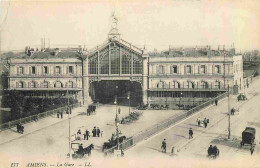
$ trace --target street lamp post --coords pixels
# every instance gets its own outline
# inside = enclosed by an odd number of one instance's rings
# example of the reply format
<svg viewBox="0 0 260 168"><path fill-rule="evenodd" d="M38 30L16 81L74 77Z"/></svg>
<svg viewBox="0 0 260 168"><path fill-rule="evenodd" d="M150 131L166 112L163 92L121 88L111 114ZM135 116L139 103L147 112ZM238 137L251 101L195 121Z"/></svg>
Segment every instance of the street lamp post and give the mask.
<svg viewBox="0 0 260 168"><path fill-rule="evenodd" d="M117 106L117 96L115 96L115 100L114 103L116 106L116 114L115 123L116 127L117 141L117 148L119 151L119 137L118 124L118 119Z"/></svg>
<svg viewBox="0 0 260 168"><path fill-rule="evenodd" d="M69 101L68 88L67 89L67 106L68 114L69 128L69 159L71 156L71 149L70 151L71 145L71 136L70 133L71 135L70 130L70 121L71 117L70 119L69 105Z"/></svg>
<svg viewBox="0 0 260 168"><path fill-rule="evenodd" d="M179 104L180 106L179 107L181 107L181 103L182 95L183 93L181 91L180 96ZM180 109L181 108L179 108L179 109Z"/></svg>
<svg viewBox="0 0 260 168"><path fill-rule="evenodd" d="M129 116L130 114L130 92L129 90L127 98L129 101Z"/></svg>
<svg viewBox="0 0 260 168"><path fill-rule="evenodd" d="M228 138L229 140L231 135L230 122L230 97L229 94L230 96L229 89L229 84L228 86Z"/></svg>

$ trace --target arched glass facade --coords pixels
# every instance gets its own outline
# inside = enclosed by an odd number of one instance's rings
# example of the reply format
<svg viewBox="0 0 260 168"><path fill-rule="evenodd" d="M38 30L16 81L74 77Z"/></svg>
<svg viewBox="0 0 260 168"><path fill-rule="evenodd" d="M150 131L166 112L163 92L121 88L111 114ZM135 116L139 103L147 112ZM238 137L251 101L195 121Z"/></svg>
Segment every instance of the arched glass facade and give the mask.
<svg viewBox="0 0 260 168"><path fill-rule="evenodd" d="M143 66L142 59L141 55L138 54L130 50L118 45L113 43L113 45L111 44L105 48L100 50L91 56L89 57L88 62L89 74L114 74L112 75L119 74L142 74L143 70Z"/></svg>

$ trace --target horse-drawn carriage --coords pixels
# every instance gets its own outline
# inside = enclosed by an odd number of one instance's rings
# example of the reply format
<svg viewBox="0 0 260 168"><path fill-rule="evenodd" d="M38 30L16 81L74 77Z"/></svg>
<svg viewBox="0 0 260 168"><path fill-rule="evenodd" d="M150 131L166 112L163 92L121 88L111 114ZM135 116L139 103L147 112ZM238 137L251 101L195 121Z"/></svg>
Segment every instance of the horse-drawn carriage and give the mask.
<svg viewBox="0 0 260 168"><path fill-rule="evenodd" d="M87 155L90 156L91 154L91 150L94 149L94 145L92 144L91 144L85 148L83 148L83 145L79 143L72 143L71 146L72 150L73 148L74 154L73 152L72 157L73 159L82 158Z"/></svg>
<svg viewBox="0 0 260 168"><path fill-rule="evenodd" d="M89 105L87 111L87 115L91 115L91 114L96 112L96 106L94 105Z"/></svg>
<svg viewBox="0 0 260 168"><path fill-rule="evenodd" d="M164 105L154 104L150 104L151 109L156 110L168 110L169 109L169 105Z"/></svg>
<svg viewBox="0 0 260 168"><path fill-rule="evenodd" d="M144 105L145 104L141 104L137 106L136 109L139 110L146 110L148 108L148 104Z"/></svg>
<svg viewBox="0 0 260 168"><path fill-rule="evenodd" d="M24 130L24 126L23 126L20 124L15 125L17 126L17 131L18 133L22 133L23 135Z"/></svg>
<svg viewBox="0 0 260 168"><path fill-rule="evenodd" d="M243 100L241 101L247 100L247 99L246 95L242 94L240 94L237 96L237 100L239 101Z"/></svg>
<svg viewBox="0 0 260 168"><path fill-rule="evenodd" d="M242 133L242 140L240 144L241 144L241 148L242 147L246 145L250 145L252 149L254 149L255 133L256 132L255 128L250 127L246 127L246 128Z"/></svg>
<svg viewBox="0 0 260 168"><path fill-rule="evenodd" d="M208 149L208 157L216 159L214 158L219 157L219 150L215 145L214 148L211 144L210 147Z"/></svg>
<svg viewBox="0 0 260 168"><path fill-rule="evenodd" d="M109 149L114 147L117 146L118 138L113 138L113 135L111 139L110 138L108 142L104 142L102 149L103 153L105 149ZM127 139L126 138L125 136L120 136L119 139L119 144L120 144Z"/></svg>
<svg viewBox="0 0 260 168"><path fill-rule="evenodd" d="M130 123L139 119L139 118L142 113L140 112L131 112L130 115L123 118L122 117L121 124L123 124Z"/></svg>

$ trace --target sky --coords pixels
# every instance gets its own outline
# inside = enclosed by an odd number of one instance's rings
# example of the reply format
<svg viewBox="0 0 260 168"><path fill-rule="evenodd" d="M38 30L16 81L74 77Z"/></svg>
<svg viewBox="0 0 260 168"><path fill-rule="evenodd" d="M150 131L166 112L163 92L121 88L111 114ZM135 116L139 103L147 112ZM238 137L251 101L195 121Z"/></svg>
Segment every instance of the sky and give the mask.
<svg viewBox="0 0 260 168"><path fill-rule="evenodd" d="M215 49L219 45L225 45L227 49L234 43L237 51L244 50L260 49L260 0L239 0L235 1L231 0L142 0L111 1L91 0L85 1L81 0L71 0L63 1L59 0L29 1L22 0L16 1L11 1L7 14L7 9L9 2L0 0L1 4L1 43L1 51L14 50L24 50L25 46L40 47L41 42L41 38L49 39L51 47L71 46L85 45L89 49L101 44L107 39L108 33L111 28L111 15L114 10L119 21L118 27L123 39L142 49L145 45L148 51L157 50L164 50L170 47L176 47L211 45ZM2 22L7 15L6 22Z"/></svg>

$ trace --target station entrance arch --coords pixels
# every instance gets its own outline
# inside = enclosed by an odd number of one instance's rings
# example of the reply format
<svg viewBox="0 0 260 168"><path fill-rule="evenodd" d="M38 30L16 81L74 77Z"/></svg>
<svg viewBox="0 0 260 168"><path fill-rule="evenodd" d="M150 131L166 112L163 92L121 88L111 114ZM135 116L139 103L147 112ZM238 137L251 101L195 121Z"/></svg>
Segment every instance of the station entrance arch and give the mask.
<svg viewBox="0 0 260 168"><path fill-rule="evenodd" d="M147 96L148 74L148 54L145 54L144 50L140 49L125 41L121 39L114 39L110 38L107 42L100 46L98 46L92 50L84 54L83 55L83 94L84 104L88 104L93 101L98 100L104 103L112 103L116 95L118 97L118 103L125 103L127 96L127 92L131 91L130 92L130 96L135 99L130 100L132 105L136 105L142 102L146 104L147 102Z"/></svg>
<svg viewBox="0 0 260 168"><path fill-rule="evenodd" d="M136 106L142 102L142 87L140 83L134 81L134 82L129 81L125 80L104 80L102 81L97 82L92 82L90 85L90 95L91 99L95 102L97 101L104 104L113 104L115 99L115 96L117 96L117 104L124 105L129 105L129 100L130 102L130 106Z"/></svg>

